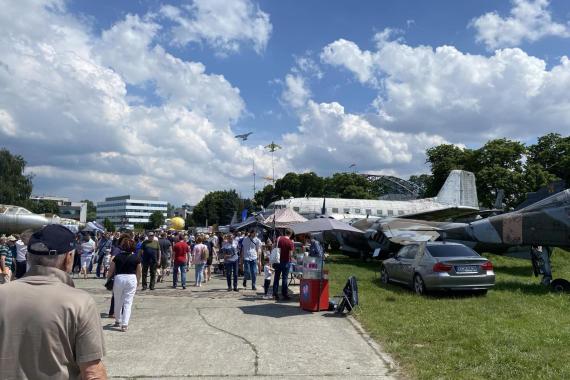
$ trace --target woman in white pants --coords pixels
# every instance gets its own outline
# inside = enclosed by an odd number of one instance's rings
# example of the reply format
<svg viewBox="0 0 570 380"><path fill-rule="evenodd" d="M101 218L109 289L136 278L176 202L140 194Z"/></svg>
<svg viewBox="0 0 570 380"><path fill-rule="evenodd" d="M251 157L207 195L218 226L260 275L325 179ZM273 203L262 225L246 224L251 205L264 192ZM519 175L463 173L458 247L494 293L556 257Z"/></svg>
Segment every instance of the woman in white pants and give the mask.
<svg viewBox="0 0 570 380"><path fill-rule="evenodd" d="M136 249L136 244L134 240L130 239L124 239L120 244L121 251L112 261L108 274L109 278L115 275L113 291L115 306L115 327L120 327L123 332L127 330L131 313L132 304L137 287L140 282L142 272L141 265L141 261L139 255L133 254Z"/></svg>

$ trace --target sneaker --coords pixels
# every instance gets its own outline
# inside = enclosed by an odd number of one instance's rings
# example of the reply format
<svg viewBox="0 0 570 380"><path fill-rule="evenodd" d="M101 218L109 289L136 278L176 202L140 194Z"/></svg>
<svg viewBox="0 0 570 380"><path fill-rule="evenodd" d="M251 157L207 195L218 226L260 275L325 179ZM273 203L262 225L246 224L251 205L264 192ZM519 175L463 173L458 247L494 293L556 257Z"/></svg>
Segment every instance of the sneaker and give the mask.
<svg viewBox="0 0 570 380"><path fill-rule="evenodd" d="M175 289L177 288L177 285L173 285L172 288Z"/></svg>
<svg viewBox="0 0 570 380"><path fill-rule="evenodd" d="M256 286L254 286L253 285L252 290L256 291L254 290L257 290Z"/></svg>
<svg viewBox="0 0 570 380"><path fill-rule="evenodd" d="M243 282L243 286L245 289L246 285L246 280L244 280Z"/></svg>
<svg viewBox="0 0 570 380"><path fill-rule="evenodd" d="M274 298L274 300L279 301L280 299L278 295L276 295L272 298Z"/></svg>
<svg viewBox="0 0 570 380"><path fill-rule="evenodd" d="M116 321L115 322L113 326L116 327L120 327L121 326L120 322Z"/></svg>
<svg viewBox="0 0 570 380"><path fill-rule="evenodd" d="M286 301L290 301L291 300L291 296L290 298L287 294L287 296L283 296L283 299Z"/></svg>
<svg viewBox="0 0 570 380"><path fill-rule="evenodd" d="M238 288L234 288L233 291L238 292Z"/></svg>
<svg viewBox="0 0 570 380"><path fill-rule="evenodd" d="M182 289L185 290L186 288L186 286L182 286Z"/></svg>
<svg viewBox="0 0 570 380"><path fill-rule="evenodd" d="M141 290L143 291L148 290L146 289L148 288L143 286Z"/></svg>
<svg viewBox="0 0 570 380"><path fill-rule="evenodd" d="M231 288L227 288L227 290L228 292L232 290Z"/></svg>

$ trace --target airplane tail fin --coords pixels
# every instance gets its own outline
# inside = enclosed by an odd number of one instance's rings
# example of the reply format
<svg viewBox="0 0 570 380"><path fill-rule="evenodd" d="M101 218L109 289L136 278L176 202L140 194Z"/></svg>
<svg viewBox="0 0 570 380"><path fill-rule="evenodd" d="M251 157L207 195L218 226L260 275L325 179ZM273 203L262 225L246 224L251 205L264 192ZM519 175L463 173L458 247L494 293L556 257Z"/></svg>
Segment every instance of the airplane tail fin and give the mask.
<svg viewBox="0 0 570 380"><path fill-rule="evenodd" d="M439 203L455 206L460 206L478 208L478 201L475 176L473 173L461 170L452 170L438 194L436 198Z"/></svg>

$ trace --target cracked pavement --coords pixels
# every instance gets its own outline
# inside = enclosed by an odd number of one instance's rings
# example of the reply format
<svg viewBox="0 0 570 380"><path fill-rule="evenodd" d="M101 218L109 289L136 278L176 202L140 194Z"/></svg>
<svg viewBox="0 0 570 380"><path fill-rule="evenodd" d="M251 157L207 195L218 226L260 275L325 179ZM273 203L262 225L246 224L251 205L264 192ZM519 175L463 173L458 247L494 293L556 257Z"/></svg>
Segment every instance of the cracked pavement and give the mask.
<svg viewBox="0 0 570 380"><path fill-rule="evenodd" d="M339 317L330 312L314 313L302 311L295 296L291 302L278 302L262 299L262 288L256 292L242 289L238 292L227 292L225 281L215 275L212 280L200 288L170 289L171 282L159 283L154 291L137 291L128 332L123 333L111 326L114 320L102 317L107 353L104 361L111 379L260 378L363 379L375 378L386 379L396 378L396 367L389 357L367 336L353 318ZM111 294L103 288L104 280L90 279L75 279L76 286L89 292L95 298L103 317L108 310ZM187 278L194 278L192 270Z"/></svg>

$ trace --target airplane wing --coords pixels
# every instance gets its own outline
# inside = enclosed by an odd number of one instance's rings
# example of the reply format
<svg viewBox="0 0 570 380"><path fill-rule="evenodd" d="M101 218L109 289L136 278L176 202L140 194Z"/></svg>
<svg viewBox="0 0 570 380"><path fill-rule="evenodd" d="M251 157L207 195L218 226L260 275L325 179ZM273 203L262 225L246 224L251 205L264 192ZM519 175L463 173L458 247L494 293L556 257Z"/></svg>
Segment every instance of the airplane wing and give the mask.
<svg viewBox="0 0 570 380"><path fill-rule="evenodd" d="M403 219L409 219L429 221L446 221L464 217L476 215L480 211L477 209L472 207L458 206L453 207L447 207L439 209L426 211L398 216L398 218Z"/></svg>

